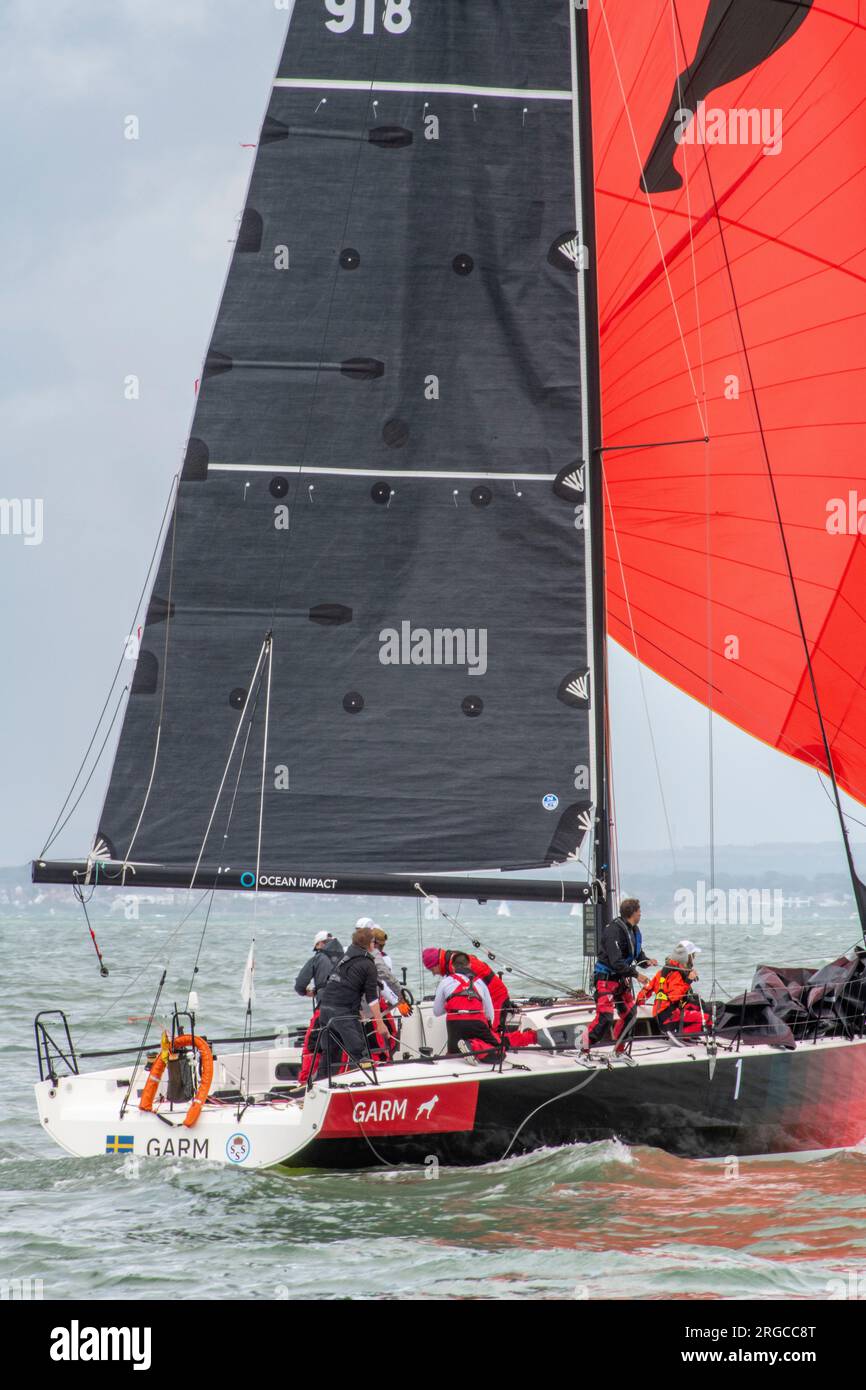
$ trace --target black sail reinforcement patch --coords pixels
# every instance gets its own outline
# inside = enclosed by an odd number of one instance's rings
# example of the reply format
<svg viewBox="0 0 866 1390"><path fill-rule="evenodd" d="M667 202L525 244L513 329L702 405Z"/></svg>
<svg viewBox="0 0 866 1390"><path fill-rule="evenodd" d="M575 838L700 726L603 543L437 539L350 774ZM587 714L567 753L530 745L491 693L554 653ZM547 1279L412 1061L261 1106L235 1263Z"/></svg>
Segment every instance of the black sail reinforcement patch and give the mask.
<svg viewBox="0 0 866 1390"><path fill-rule="evenodd" d="M130 692L132 696L155 694L158 688L159 678L159 662L155 653L149 650L141 649L138 656Z"/></svg>
<svg viewBox="0 0 866 1390"><path fill-rule="evenodd" d="M185 454L181 477L182 482L193 482L204 481L208 476L209 450L207 445L201 438L191 437L188 442Z"/></svg>
<svg viewBox="0 0 866 1390"><path fill-rule="evenodd" d="M255 208L247 206L244 210L242 215L235 247L236 254L251 254L260 251L262 244L264 228L263 218Z"/></svg>
<svg viewBox="0 0 866 1390"><path fill-rule="evenodd" d="M353 613L351 608L341 604L333 603L322 603L310 609L309 614L310 621L325 626L337 626L352 622Z"/></svg>
<svg viewBox="0 0 866 1390"><path fill-rule="evenodd" d="M584 800L573 803L561 814L544 860L549 865L561 863L577 857L587 836L593 829L594 823L592 802Z"/></svg>

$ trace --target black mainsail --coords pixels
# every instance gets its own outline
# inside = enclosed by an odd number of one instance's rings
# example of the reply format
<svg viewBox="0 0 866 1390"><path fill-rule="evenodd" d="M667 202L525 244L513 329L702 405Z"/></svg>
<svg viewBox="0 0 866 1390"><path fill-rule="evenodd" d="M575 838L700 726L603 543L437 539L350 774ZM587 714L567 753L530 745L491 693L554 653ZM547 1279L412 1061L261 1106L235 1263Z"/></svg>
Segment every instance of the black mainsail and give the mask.
<svg viewBox="0 0 866 1390"><path fill-rule="evenodd" d="M604 873L606 834L600 500L594 478L596 349L583 172L585 20L570 0L473 0L472 5L401 0L297 0L264 125L230 267L205 366L171 526L165 541L93 856L138 865L135 882L220 882L223 886L331 875L327 886L355 892L379 876L544 867L583 857L590 877ZM581 898L582 884L528 884L526 896ZM61 866L40 865L39 878L62 877Z"/></svg>

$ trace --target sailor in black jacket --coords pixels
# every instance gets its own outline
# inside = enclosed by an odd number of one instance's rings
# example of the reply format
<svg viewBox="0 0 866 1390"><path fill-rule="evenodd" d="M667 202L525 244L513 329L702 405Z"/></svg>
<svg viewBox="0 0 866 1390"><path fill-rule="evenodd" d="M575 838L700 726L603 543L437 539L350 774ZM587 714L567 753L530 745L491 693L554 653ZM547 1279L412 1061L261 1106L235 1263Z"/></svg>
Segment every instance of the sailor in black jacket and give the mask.
<svg viewBox="0 0 866 1390"><path fill-rule="evenodd" d="M365 1001L369 1006L377 1036L382 1047L390 1053L389 1036L382 1016L379 999L380 992L377 968L371 952L373 934L369 928L355 928L350 947L335 967L319 996L319 1033L321 1054L316 1076L336 1075L340 1068L340 1059L343 1052L347 1054L350 1066L358 1066L369 1054L360 1019L361 1001Z"/></svg>
<svg viewBox="0 0 866 1390"><path fill-rule="evenodd" d="M633 978L643 985L649 982L637 966L653 966L658 963L644 954L639 924L641 911L638 899L626 898L621 902L620 915L603 928L595 970L595 992L596 1014L581 1039L581 1048L585 1051L607 1040L616 1011L618 1017L611 1034L619 1052L622 1048L618 1041L631 1022L635 1007L632 985Z"/></svg>
<svg viewBox="0 0 866 1390"><path fill-rule="evenodd" d="M344 950L339 940L329 932L321 931L314 938L313 953L302 967L294 983L294 991L301 996L314 995L314 1009L318 1007L318 997L337 964L344 955Z"/></svg>

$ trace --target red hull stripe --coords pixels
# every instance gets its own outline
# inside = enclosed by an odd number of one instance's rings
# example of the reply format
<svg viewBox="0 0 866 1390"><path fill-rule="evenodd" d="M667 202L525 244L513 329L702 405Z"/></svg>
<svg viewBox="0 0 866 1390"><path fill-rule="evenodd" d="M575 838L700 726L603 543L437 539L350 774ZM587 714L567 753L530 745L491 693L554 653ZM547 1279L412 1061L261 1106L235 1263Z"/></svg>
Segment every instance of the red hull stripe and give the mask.
<svg viewBox="0 0 866 1390"><path fill-rule="evenodd" d="M319 1138L358 1138L364 1135L398 1135L471 1131L474 1126L478 1093L478 1081L458 1085L422 1086L381 1090L372 1088L347 1092L337 1090L332 1096Z"/></svg>

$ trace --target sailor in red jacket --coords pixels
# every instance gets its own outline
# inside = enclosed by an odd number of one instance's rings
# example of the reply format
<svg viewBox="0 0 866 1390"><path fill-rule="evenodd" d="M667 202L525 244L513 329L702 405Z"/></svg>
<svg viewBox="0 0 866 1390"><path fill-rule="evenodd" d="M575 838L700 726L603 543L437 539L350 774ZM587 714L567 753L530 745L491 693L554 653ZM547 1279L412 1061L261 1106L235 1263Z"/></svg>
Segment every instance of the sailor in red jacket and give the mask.
<svg viewBox="0 0 866 1390"><path fill-rule="evenodd" d="M493 1009L492 1000L485 984L472 973L467 955L457 952L443 953L449 956L447 972L441 968L444 962L424 963L441 977L436 993L433 1008L434 1016L445 1016L447 1032L448 1053L470 1050L477 1053L488 1053L502 1046L500 1038L492 1029Z"/></svg>
<svg viewBox="0 0 866 1390"><path fill-rule="evenodd" d="M484 983L490 995L494 1012L492 1023L493 1031L500 1032L502 1028L506 1006L511 1002L507 986L490 964L473 955L429 947L423 954L425 965L432 969L438 967L438 973L444 976L451 972L453 958L459 954L467 960L469 971Z"/></svg>
<svg viewBox="0 0 866 1390"><path fill-rule="evenodd" d="M501 1032L505 1021L504 1016L506 1009L510 1002L509 991L503 979L493 968L490 964L473 955L468 956L469 967L473 974L485 984L490 995L493 1006L494 1014L492 1025L494 1031Z"/></svg>
<svg viewBox="0 0 866 1390"><path fill-rule="evenodd" d="M485 1030L493 1035L497 1048L504 1043L512 1049L537 1045L537 1031L530 1029L505 1032L502 1027L506 1005L510 1002L508 991L501 979L489 966L474 956L433 947L422 950L422 963L435 974L445 978L463 972L479 983L490 1001L491 1011L486 1017ZM473 1043L469 1040L475 1051L489 1046L489 1040ZM449 1027L449 1051L452 1050L450 1038L453 1034L456 1043L457 1034ZM452 1005L452 1015L459 1009L459 1002ZM495 984L488 982L488 973ZM446 1008L446 1021L450 1022ZM473 1003L472 1008L477 1012Z"/></svg>

